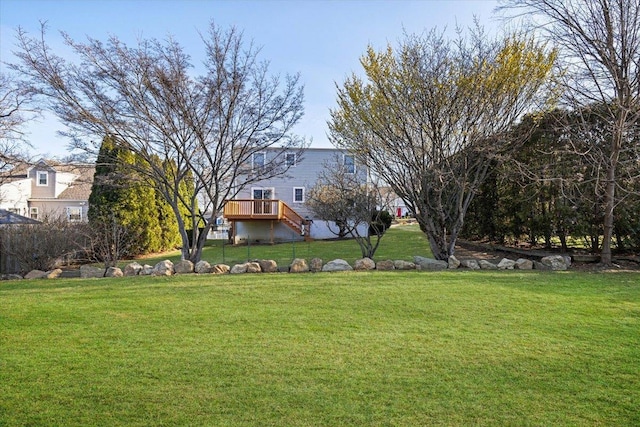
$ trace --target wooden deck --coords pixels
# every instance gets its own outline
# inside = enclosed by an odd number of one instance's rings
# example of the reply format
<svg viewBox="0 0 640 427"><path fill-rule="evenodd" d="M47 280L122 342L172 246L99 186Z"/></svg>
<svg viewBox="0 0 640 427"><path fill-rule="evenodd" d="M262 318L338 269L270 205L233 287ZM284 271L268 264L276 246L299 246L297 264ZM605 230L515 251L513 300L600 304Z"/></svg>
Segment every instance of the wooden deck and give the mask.
<svg viewBox="0 0 640 427"><path fill-rule="evenodd" d="M307 221L294 210L281 200L263 199L238 199L227 201L224 207L223 214L225 218L231 221L263 220L278 221L283 223L293 230L300 234L302 234Z"/></svg>

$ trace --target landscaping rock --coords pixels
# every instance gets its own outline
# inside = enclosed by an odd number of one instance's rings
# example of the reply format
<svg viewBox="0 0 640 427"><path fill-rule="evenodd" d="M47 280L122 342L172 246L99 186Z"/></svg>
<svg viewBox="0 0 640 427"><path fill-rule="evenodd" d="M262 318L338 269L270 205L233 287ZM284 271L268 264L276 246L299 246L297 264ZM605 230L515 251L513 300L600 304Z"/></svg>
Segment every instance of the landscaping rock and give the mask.
<svg viewBox="0 0 640 427"><path fill-rule="evenodd" d="M151 275L153 272L154 267L150 265L146 264L145 264L139 274L140 275Z"/></svg>
<svg viewBox="0 0 640 427"><path fill-rule="evenodd" d="M450 255L448 259L448 268L451 269L456 269L460 266L461 262L453 255Z"/></svg>
<svg viewBox="0 0 640 427"><path fill-rule="evenodd" d="M244 263L242 264L237 264L232 267L229 272L231 274L242 274L247 272L247 264L249 263Z"/></svg>
<svg viewBox="0 0 640 427"><path fill-rule="evenodd" d="M259 260L258 263L262 272L265 273L273 273L278 272L278 266L275 260Z"/></svg>
<svg viewBox="0 0 640 427"><path fill-rule="evenodd" d="M1 277L2 280L22 280L23 278L23 277L17 274L3 274Z"/></svg>
<svg viewBox="0 0 640 427"><path fill-rule="evenodd" d="M210 263L204 260L200 260L195 264L194 268L194 272L197 274L206 274L211 272L211 267Z"/></svg>
<svg viewBox="0 0 640 427"><path fill-rule="evenodd" d="M461 260L461 265L466 268L473 270L477 270L481 269L480 265L478 261L474 259L469 259L465 260Z"/></svg>
<svg viewBox="0 0 640 427"><path fill-rule="evenodd" d="M123 272L120 268L116 267L108 267L104 275L106 277L122 277L124 276Z"/></svg>
<svg viewBox="0 0 640 427"><path fill-rule="evenodd" d="M173 275L174 271L173 264L170 260L165 260L157 263L153 268L151 275L156 276L169 276Z"/></svg>
<svg viewBox="0 0 640 427"><path fill-rule="evenodd" d="M318 272L322 271L323 264L323 260L319 258L315 257L317 258L312 258L309 263L309 270L312 272Z"/></svg>
<svg viewBox="0 0 640 427"><path fill-rule="evenodd" d="M515 268L516 262L512 260L505 258L504 258L497 264L497 268L501 270L511 270Z"/></svg>
<svg viewBox="0 0 640 427"><path fill-rule="evenodd" d="M246 273L259 273L262 271L261 268L260 264L257 262L250 262L246 263Z"/></svg>
<svg viewBox="0 0 640 427"><path fill-rule="evenodd" d="M104 277L105 270L106 269L93 266L86 265L82 265L80 268L80 277L83 278L100 278Z"/></svg>
<svg viewBox="0 0 640 427"><path fill-rule="evenodd" d="M217 264L212 267L211 272L214 274L226 274L230 272L230 266L229 266L225 264Z"/></svg>
<svg viewBox="0 0 640 427"><path fill-rule="evenodd" d="M50 279L54 279L59 278L62 274L62 270L58 268L53 270L47 271L43 277L43 278Z"/></svg>
<svg viewBox="0 0 640 427"><path fill-rule="evenodd" d="M384 260L377 263L376 264L376 269L380 271L386 271L395 270L394 262L391 260Z"/></svg>
<svg viewBox="0 0 640 427"><path fill-rule="evenodd" d="M486 260L480 260L478 263L480 267L480 269L487 270L496 270L498 269L497 265L490 262Z"/></svg>
<svg viewBox="0 0 640 427"><path fill-rule="evenodd" d="M439 270L443 270L448 268L448 264L447 262L419 256L414 256L414 262L419 269L424 270L434 271Z"/></svg>
<svg viewBox="0 0 640 427"><path fill-rule="evenodd" d="M550 266L544 264L538 261L533 261L533 268L537 270L550 271L552 270Z"/></svg>
<svg viewBox="0 0 640 427"><path fill-rule="evenodd" d="M194 272L194 263L189 260L182 260L173 265L175 275L176 274L189 274Z"/></svg>
<svg viewBox="0 0 640 427"><path fill-rule="evenodd" d="M135 276L139 275L143 268L144 267L137 262L133 262L126 265L123 271L123 275L128 277L131 276Z"/></svg>
<svg viewBox="0 0 640 427"><path fill-rule="evenodd" d="M412 270L416 269L416 267L415 263L403 260L395 260L394 262L394 266L396 270Z"/></svg>
<svg viewBox="0 0 640 427"><path fill-rule="evenodd" d="M323 272L350 271L354 270L345 260L341 259L337 259L330 261L323 266L322 269Z"/></svg>
<svg viewBox="0 0 640 427"><path fill-rule="evenodd" d="M533 267L533 262L530 260L521 258L517 260L516 259L516 263L515 268L521 270L531 270Z"/></svg>
<svg viewBox="0 0 640 427"><path fill-rule="evenodd" d="M305 259L295 258L292 262L289 267L289 272L292 273L298 273L309 272L309 267Z"/></svg>
<svg viewBox="0 0 640 427"><path fill-rule="evenodd" d="M550 256L542 257L541 262L542 264L548 267L552 270L557 271L567 270L570 265L570 258L562 255L554 255Z"/></svg>
<svg viewBox="0 0 640 427"><path fill-rule="evenodd" d="M373 270L377 267L376 266L375 262L371 259L367 257L361 259L359 259L354 262L353 270L364 271Z"/></svg>
<svg viewBox="0 0 640 427"><path fill-rule="evenodd" d="M36 279L43 278L45 277L47 273L45 271L37 270L32 270L23 277L26 279Z"/></svg>

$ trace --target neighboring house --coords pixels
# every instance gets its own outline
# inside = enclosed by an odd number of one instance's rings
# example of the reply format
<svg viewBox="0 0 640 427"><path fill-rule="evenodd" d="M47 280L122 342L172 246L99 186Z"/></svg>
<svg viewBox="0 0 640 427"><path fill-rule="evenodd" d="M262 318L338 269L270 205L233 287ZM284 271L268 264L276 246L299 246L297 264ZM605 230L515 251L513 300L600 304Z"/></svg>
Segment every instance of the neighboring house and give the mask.
<svg viewBox="0 0 640 427"><path fill-rule="evenodd" d="M381 196L382 202L381 210L387 210L390 214L396 218L404 218L413 215L409 209L401 198L389 187L381 187L379 191Z"/></svg>
<svg viewBox="0 0 640 427"><path fill-rule="evenodd" d="M285 155L285 160L290 167L286 175L255 183L240 191L234 200L227 202L224 208L224 217L230 224L230 231L234 244L246 241L257 242L270 242L309 239L323 239L334 238L338 229L334 223L315 218L313 213L305 204L307 192L314 186L325 166L340 162L351 172L361 178L363 183L367 181L367 172L365 168L354 161L354 157L343 150L333 149L309 148L299 158L297 153L292 152ZM252 168L260 168L269 160L270 156L275 156L281 150L271 149L253 155Z"/></svg>
<svg viewBox="0 0 640 427"><path fill-rule="evenodd" d="M0 209L5 209L10 212L28 217L33 219L40 220L48 216L55 217L61 216L70 221L79 222L87 220L88 202L95 169L94 165L80 164L64 164L52 161L41 160L32 165L22 164L15 167L11 170L3 173L0 182Z"/></svg>

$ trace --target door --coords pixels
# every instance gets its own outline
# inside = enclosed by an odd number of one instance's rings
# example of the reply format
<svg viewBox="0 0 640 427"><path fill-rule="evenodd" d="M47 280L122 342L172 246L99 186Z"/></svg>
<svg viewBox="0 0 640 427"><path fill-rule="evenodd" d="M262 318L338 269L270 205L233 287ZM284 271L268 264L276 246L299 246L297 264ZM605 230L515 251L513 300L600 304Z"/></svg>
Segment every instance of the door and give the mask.
<svg viewBox="0 0 640 427"><path fill-rule="evenodd" d="M272 204L271 200L273 199L273 188L253 188L253 197L254 201L253 206L253 214L273 214Z"/></svg>

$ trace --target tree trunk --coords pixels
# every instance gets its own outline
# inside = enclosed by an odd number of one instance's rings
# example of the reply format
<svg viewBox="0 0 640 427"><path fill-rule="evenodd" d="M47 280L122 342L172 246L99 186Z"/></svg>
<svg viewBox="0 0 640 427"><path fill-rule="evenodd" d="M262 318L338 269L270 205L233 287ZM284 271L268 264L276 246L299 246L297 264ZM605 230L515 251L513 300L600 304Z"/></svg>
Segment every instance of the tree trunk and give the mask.
<svg viewBox="0 0 640 427"><path fill-rule="evenodd" d="M612 262L611 247L614 225L615 192L615 165L611 164L607 173L607 183L604 198L604 214L603 235L603 239L601 253L601 263L604 265L610 266Z"/></svg>

